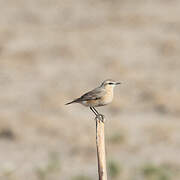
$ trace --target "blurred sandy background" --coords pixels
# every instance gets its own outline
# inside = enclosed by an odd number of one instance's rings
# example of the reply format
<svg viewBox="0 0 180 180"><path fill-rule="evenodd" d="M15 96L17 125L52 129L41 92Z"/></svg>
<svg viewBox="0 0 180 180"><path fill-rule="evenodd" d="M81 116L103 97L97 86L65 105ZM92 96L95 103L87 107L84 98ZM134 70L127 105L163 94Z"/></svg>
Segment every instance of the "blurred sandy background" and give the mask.
<svg viewBox="0 0 180 180"><path fill-rule="evenodd" d="M106 116L106 144L108 171L109 179L116 180L180 180L180 159L179 155L180 147L180 85L179 81L180 69L180 1L176 0L99 0L33 0L29 1L21 0L0 0L0 7L0 180L92 180L97 179L97 165L95 143L95 127L94 116L90 110L79 105L64 106L65 103L79 96L83 93L97 86L108 77L124 83L115 90L115 98L112 104L98 110Z"/></svg>

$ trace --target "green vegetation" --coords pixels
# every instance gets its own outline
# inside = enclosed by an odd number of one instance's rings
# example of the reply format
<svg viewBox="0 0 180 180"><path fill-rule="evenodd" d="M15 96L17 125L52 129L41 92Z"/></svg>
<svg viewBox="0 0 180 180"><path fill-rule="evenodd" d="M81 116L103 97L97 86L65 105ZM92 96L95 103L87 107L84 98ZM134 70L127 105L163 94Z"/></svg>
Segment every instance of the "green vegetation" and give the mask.
<svg viewBox="0 0 180 180"><path fill-rule="evenodd" d="M15 168L16 167L12 166L12 164L7 165L9 166L4 167L1 169L0 170L0 180L1 178L1 177L5 179L5 180L9 180L14 179L15 175Z"/></svg>
<svg viewBox="0 0 180 180"><path fill-rule="evenodd" d="M47 180L50 175L52 174L60 171L60 161L57 153L53 152L49 154L49 158L47 163L46 166L42 167L38 167L36 171L37 177L38 175L39 180Z"/></svg>
<svg viewBox="0 0 180 180"><path fill-rule="evenodd" d="M80 175L73 177L72 180L92 180L90 177L82 175Z"/></svg>
<svg viewBox="0 0 180 180"><path fill-rule="evenodd" d="M174 175L174 173L171 168L165 165L159 165L159 166L151 164L147 164L143 166L142 169L142 173L145 179L148 180L171 180L173 175Z"/></svg>
<svg viewBox="0 0 180 180"><path fill-rule="evenodd" d="M118 163L112 160L108 162L108 171L109 175L111 178L115 178L118 177L121 171L121 169Z"/></svg>

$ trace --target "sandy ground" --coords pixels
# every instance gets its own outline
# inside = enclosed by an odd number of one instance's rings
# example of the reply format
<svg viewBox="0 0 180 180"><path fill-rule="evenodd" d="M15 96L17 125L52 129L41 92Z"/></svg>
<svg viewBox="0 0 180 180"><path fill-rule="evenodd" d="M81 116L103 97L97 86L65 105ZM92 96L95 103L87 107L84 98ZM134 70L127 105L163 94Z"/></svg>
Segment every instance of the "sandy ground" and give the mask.
<svg viewBox="0 0 180 180"><path fill-rule="evenodd" d="M180 180L180 160L179 156L180 142L180 85L179 81L180 71L180 10L180 0L137 0L133 1L127 0L102 0L98 1L92 0L50 0L33 0L29 1L21 0L1 0L0 5L0 145L0 180L90 180L97 179L97 165L95 143L95 126L94 117L90 110L79 105L65 106L64 104L97 86L107 78L123 81L122 85L115 90L115 98L112 104L98 109L106 116L106 142L108 173L109 179L116 180Z"/></svg>

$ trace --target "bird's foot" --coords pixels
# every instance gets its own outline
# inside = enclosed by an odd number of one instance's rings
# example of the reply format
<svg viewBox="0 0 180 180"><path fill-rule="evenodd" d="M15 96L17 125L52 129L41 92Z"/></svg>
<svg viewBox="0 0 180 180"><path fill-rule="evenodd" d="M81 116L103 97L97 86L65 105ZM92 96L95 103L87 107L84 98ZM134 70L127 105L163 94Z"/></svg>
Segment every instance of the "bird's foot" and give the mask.
<svg viewBox="0 0 180 180"><path fill-rule="evenodd" d="M97 114L99 115L96 115L95 120L97 121L98 120L104 123L105 123L105 116L101 114Z"/></svg>

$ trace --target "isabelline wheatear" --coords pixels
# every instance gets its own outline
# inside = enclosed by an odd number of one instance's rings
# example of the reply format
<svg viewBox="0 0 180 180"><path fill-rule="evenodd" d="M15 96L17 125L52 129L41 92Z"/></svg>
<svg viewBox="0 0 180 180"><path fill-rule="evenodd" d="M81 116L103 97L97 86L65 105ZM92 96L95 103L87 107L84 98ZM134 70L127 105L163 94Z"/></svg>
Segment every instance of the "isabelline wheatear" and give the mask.
<svg viewBox="0 0 180 180"><path fill-rule="evenodd" d="M79 98L76 99L66 104L67 105L74 103L79 103L85 106L90 107L90 108L96 116L96 119L101 119L99 120L104 121L104 117L103 115L98 113L98 111L94 108L96 107L103 106L109 104L113 99L113 90L115 86L121 84L120 82L116 82L112 80L108 79L108 80L103 81L103 83L98 87L94 89L93 90L86 93Z"/></svg>

